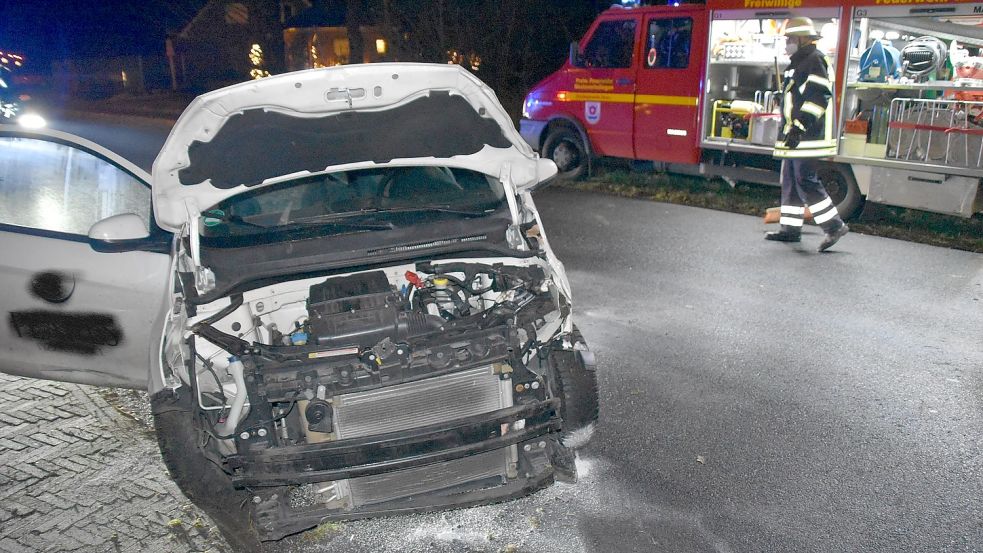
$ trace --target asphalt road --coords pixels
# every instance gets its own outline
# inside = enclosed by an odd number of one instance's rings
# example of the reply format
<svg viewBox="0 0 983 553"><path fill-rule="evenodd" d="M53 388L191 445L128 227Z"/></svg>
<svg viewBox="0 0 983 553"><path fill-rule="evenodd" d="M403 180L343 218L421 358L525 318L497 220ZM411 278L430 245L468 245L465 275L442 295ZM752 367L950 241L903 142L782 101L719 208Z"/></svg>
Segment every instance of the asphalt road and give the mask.
<svg viewBox="0 0 983 553"><path fill-rule="evenodd" d="M816 254L820 232L808 229L801 246L762 241L759 218L673 205L549 189L536 196L552 246L567 265L574 291L576 319L600 363L601 421L594 442L580 455L581 483L557 486L521 500L497 506L439 514L345 523L271 545L270 551L490 551L508 550L536 552L983 551L983 255L855 234L848 235L828 254ZM159 125L137 124L121 129L90 123L72 127L148 167L167 130Z"/></svg>

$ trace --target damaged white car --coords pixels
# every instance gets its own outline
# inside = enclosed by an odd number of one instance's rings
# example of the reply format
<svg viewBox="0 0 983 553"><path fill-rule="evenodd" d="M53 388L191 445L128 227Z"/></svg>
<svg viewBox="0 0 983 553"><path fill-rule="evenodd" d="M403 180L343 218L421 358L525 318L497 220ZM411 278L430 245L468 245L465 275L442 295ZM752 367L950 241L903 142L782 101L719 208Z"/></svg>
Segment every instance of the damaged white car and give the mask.
<svg viewBox="0 0 983 553"><path fill-rule="evenodd" d="M568 279L549 246L530 193L556 175L554 162L539 158L521 138L491 90L457 65L376 64L292 72L201 95L180 117L154 165L152 177L94 144L53 131L0 130L0 190L8 200L0 210L2 308L9 318L0 338L2 372L67 381L148 389L164 461L185 494L212 516L230 540L240 546L280 538L330 520L474 505L520 496L575 474L572 451L592 429L598 410L593 358L573 324Z"/></svg>

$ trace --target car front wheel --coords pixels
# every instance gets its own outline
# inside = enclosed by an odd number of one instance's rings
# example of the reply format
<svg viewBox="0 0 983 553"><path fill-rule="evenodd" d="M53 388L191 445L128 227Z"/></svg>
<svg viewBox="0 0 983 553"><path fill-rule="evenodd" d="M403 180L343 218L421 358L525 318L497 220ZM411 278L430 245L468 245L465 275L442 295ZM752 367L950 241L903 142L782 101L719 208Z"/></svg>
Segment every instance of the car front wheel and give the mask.
<svg viewBox="0 0 983 553"><path fill-rule="evenodd" d="M151 404L156 434L165 465L176 483L186 497L210 516L235 551L260 551L259 535L250 523L249 504L253 496L245 491L234 489L229 476L205 456L199 444L200 435L189 390L185 387L173 392L166 390L152 397Z"/></svg>
<svg viewBox="0 0 983 553"><path fill-rule="evenodd" d="M563 421L563 432L561 439L564 445L572 449L579 449L587 445L593 434L599 415L599 404L596 372L593 367L586 364L582 355L577 350L552 350L549 355L549 361L553 371L557 394L561 399L560 415Z"/></svg>

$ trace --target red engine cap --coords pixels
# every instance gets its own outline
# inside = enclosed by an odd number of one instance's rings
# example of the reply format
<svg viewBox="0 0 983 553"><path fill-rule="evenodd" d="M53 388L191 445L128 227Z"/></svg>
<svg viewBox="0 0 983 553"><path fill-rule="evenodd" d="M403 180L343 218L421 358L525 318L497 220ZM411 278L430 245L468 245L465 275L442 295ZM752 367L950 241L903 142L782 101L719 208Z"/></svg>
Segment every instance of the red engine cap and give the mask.
<svg viewBox="0 0 983 553"><path fill-rule="evenodd" d="M407 271L404 275L408 282L414 286L419 289L424 287L423 281L416 273L411 271Z"/></svg>

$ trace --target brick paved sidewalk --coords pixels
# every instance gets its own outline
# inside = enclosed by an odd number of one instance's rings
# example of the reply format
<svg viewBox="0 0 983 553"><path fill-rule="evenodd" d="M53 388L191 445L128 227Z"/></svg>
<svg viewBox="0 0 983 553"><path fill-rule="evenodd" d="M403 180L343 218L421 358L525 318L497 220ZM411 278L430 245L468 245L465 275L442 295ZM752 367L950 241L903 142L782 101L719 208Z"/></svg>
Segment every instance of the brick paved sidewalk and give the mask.
<svg viewBox="0 0 983 553"><path fill-rule="evenodd" d="M230 550L211 521L182 495L165 470L152 433L116 411L91 387L21 378L0 374L0 552L84 551L225 552Z"/></svg>

